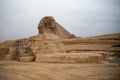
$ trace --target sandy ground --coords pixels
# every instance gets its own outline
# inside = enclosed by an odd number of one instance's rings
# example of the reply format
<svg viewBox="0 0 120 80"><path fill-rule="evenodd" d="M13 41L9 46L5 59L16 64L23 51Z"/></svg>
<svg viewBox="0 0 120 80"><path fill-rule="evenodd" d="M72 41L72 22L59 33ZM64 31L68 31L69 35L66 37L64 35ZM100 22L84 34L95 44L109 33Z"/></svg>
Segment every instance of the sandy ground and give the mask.
<svg viewBox="0 0 120 80"><path fill-rule="evenodd" d="M116 64L71 64L63 63L65 64L61 63L45 63L29 62L28 63L22 62L12 61L0 60L0 80L120 80L120 65Z"/></svg>

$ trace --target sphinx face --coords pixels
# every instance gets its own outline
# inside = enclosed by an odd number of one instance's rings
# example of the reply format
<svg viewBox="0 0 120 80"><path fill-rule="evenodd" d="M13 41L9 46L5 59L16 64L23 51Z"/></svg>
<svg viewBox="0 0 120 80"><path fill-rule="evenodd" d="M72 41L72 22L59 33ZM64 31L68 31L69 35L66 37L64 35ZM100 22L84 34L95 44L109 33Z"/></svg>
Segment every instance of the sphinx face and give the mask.
<svg viewBox="0 0 120 80"><path fill-rule="evenodd" d="M45 17L44 24L45 27L51 29L55 29L56 28L56 24L54 19L51 17Z"/></svg>
<svg viewBox="0 0 120 80"><path fill-rule="evenodd" d="M53 17L49 16L43 18L42 19L39 24L38 27L39 32L40 34L47 33L55 33L56 25L56 23Z"/></svg>

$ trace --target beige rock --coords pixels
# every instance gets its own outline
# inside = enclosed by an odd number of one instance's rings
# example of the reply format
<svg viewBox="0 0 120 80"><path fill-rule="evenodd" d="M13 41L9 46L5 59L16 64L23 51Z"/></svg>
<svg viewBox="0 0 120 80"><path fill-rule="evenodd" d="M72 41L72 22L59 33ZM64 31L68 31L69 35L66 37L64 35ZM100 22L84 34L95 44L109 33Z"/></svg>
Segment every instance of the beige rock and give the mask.
<svg viewBox="0 0 120 80"><path fill-rule="evenodd" d="M56 53L52 54L36 54L36 61L39 62L47 62L50 63L48 62L62 63L102 63L104 59L102 55L97 53Z"/></svg>
<svg viewBox="0 0 120 80"><path fill-rule="evenodd" d="M24 62L30 62L35 60L35 56L23 56L19 58L19 61Z"/></svg>
<svg viewBox="0 0 120 80"><path fill-rule="evenodd" d="M55 20L52 16L45 16L47 17L43 17L38 25L38 28L39 34L31 37L22 39L14 40L8 40L2 43L0 43L0 59L14 59L22 61L33 61L36 56L36 61L45 62L73 62L86 63L91 62L89 63L95 62L97 63L102 61L104 57L104 61L109 54L109 53L113 55L120 52L120 47L115 45L119 45L120 43L120 34L112 34L99 36L84 38L78 38L74 36L74 35L70 33L65 29L58 23ZM95 55L92 54L94 53ZM93 53L90 53L91 52ZM103 53L100 53L101 52ZM88 54L89 53L91 54Z"/></svg>

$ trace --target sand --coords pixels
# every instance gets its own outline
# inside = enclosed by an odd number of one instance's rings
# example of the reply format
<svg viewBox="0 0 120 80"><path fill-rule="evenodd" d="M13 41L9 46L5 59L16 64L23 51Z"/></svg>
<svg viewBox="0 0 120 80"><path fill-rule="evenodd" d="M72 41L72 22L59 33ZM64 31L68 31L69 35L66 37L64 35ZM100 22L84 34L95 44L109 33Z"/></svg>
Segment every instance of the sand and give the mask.
<svg viewBox="0 0 120 80"><path fill-rule="evenodd" d="M14 61L0 60L0 80L120 80L120 65L116 64L79 64L57 63L46 63L30 62L22 62Z"/></svg>

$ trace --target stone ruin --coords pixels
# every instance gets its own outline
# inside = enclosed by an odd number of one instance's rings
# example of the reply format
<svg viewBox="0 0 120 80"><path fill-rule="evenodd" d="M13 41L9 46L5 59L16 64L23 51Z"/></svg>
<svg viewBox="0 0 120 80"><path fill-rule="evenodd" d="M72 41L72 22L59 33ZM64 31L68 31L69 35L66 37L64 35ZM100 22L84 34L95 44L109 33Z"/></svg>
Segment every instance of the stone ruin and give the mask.
<svg viewBox="0 0 120 80"><path fill-rule="evenodd" d="M39 24L38 26L39 34L35 36L33 36L29 38L19 39L20 40L6 41L7 42L3 43L4 47L3 45L2 47L2 43L0 49L1 58L5 59L9 58L7 59L16 59L22 61L24 60L22 59L25 59L29 61L29 59L31 59L30 62L31 61L35 60L36 56L35 55L39 53L42 54L42 53L44 54L61 53L65 52L64 46L60 39L65 39L70 38L72 37L70 36L74 37L76 36L72 36L73 35L66 30L60 25L56 22L52 16L47 16L43 18L42 19Z"/></svg>
<svg viewBox="0 0 120 80"><path fill-rule="evenodd" d="M74 62L81 63L90 63L88 62L95 63L100 63L106 59L106 56L108 56L108 53L118 52L119 54L120 50L119 47L113 47L111 46L118 45L120 42L119 40L120 38L118 33L117 39L107 41L109 40L105 39L101 40L101 38L78 38L74 35L69 32L65 29L59 24L58 24L52 16L45 16L47 17L43 17L38 25L38 28L39 34L31 37L22 39L14 40L9 40L2 43L0 43L0 59L15 60L29 62L29 61L46 62L67 62L76 63ZM110 37L109 39L111 39Z"/></svg>

